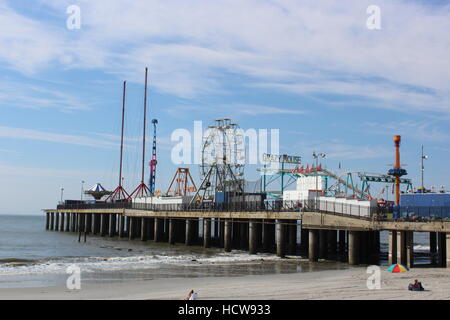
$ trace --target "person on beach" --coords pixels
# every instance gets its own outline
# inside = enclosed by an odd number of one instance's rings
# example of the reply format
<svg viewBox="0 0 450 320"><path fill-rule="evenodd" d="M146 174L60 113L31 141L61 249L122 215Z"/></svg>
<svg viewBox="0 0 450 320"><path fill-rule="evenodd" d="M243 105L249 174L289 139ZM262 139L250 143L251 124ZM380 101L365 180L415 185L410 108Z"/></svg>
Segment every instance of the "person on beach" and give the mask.
<svg viewBox="0 0 450 320"><path fill-rule="evenodd" d="M191 290L188 294L184 299L185 300L191 300L191 297L194 292L194 290Z"/></svg>
<svg viewBox="0 0 450 320"><path fill-rule="evenodd" d="M419 283L417 279L416 280L415 278L414 283L410 283L408 287L408 290L413 291L424 291L424 289L420 281Z"/></svg>
<svg viewBox="0 0 450 320"><path fill-rule="evenodd" d="M191 290L188 294L187 297L183 300L196 300L198 295L196 295L198 294L193 291L195 290Z"/></svg>
<svg viewBox="0 0 450 320"><path fill-rule="evenodd" d="M197 293L195 293L192 289L191 294L189 300L197 300L197 295L198 297Z"/></svg>

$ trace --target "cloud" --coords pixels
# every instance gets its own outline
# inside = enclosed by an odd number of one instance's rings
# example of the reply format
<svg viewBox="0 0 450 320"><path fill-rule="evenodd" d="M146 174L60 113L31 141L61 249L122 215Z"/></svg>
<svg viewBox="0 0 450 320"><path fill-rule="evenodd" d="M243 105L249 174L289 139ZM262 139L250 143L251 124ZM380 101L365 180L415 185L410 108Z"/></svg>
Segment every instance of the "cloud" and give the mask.
<svg viewBox="0 0 450 320"><path fill-rule="evenodd" d="M390 155L389 150L382 146L370 145L362 145L342 143L338 140L333 140L327 143L310 141L304 142L298 142L294 147L290 146L290 150L301 150L301 153L305 155L311 155L314 151L318 152L319 151L326 154L326 159L335 160L352 160L375 159L389 157ZM305 157L305 159L309 159L311 157Z"/></svg>
<svg viewBox="0 0 450 320"><path fill-rule="evenodd" d="M165 111L173 115L179 115L184 113L182 112L198 112L202 114L210 113L218 116L218 113L225 113L228 115L248 115L252 116L263 115L299 115L307 113L302 109L295 109L275 107L270 106L262 105L239 103L232 103L228 104L215 104L199 105L195 106L191 105L179 105L170 107L165 109Z"/></svg>
<svg viewBox="0 0 450 320"><path fill-rule="evenodd" d="M18 152L16 150L6 149L0 148L0 152L5 153L14 153Z"/></svg>
<svg viewBox="0 0 450 320"><path fill-rule="evenodd" d="M42 69L59 56L61 55L64 47L62 37L48 26L44 23L18 13L8 6L6 0L0 0L0 65L3 64L7 67L21 72L25 74L30 74L35 73L38 69Z"/></svg>
<svg viewBox="0 0 450 320"><path fill-rule="evenodd" d="M171 150L176 144L176 142L171 141L170 137L167 137L158 135L157 138L157 147L158 149L167 150ZM97 136L103 137L109 140L116 141L120 141L121 137L118 135L94 132L91 134L99 135ZM138 137L124 137L125 144L126 142L137 143L141 145L142 145L142 137L140 136ZM147 145L153 141L153 134L149 135L147 135L146 140Z"/></svg>
<svg viewBox="0 0 450 320"><path fill-rule="evenodd" d="M450 134L445 132L437 126L435 122L406 120L405 121L381 123L377 122L366 122L367 127L371 128L371 132L377 134L383 134L392 135L393 133L398 134L409 137L421 141L447 142L450 141Z"/></svg>
<svg viewBox="0 0 450 320"><path fill-rule="evenodd" d="M331 159L340 160L340 159L345 160L373 159L386 157L390 155L386 149L386 148L374 146L361 146L345 144L337 144L333 145L326 145L322 146L321 150L325 150L327 153L327 157Z"/></svg>
<svg viewBox="0 0 450 320"><path fill-rule="evenodd" d="M65 134L51 133L30 129L19 128L3 126L0 126L0 138L18 139L33 140L66 144L99 148L113 148L117 147L117 143L114 143L102 140L76 135L69 135Z"/></svg>
<svg viewBox="0 0 450 320"><path fill-rule="evenodd" d="M26 109L40 110L41 109L53 109L65 112L84 111L91 110L91 107L80 100L80 98L69 93L63 92L61 88L57 89L51 89L40 85L36 85L27 81L20 82L16 81L12 81L0 80L0 85L2 88L2 92L0 92L0 105L7 107L16 107Z"/></svg>
<svg viewBox="0 0 450 320"><path fill-rule="evenodd" d="M373 2L366 0L356 2L348 0L338 1L302 2L291 0L262 1L258 0L176 1L137 0L132 2L98 0L94 1L80 0L83 27L77 31L64 31L64 26L36 21L18 14L7 7L2 16L9 24L9 29L14 29L15 46L12 51L15 55L0 54L0 60L19 71L23 60L36 51L36 55L27 60L26 70L38 69L50 62L57 61L69 68L82 69L100 69L119 77L141 82L138 76L145 65L150 67L151 85L161 92L192 99L199 96L226 92L235 84L298 94L318 96L328 103L335 103L334 95L345 96L348 101L364 101L370 107L450 113L450 61L448 57L450 42L447 32L450 28L450 5L429 5L425 3L381 0L377 2L382 12L382 30L374 31L366 29L367 7ZM53 12L63 15L70 1L40 0ZM9 37L5 33L0 38L0 43Z"/></svg>

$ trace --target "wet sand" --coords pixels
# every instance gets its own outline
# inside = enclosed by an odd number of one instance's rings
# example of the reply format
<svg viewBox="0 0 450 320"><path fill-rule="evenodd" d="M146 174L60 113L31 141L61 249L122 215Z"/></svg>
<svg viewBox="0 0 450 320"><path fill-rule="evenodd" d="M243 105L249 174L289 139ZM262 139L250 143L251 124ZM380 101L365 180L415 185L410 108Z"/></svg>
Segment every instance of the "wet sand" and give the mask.
<svg viewBox="0 0 450 320"><path fill-rule="evenodd" d="M415 268L406 273L394 274L387 272L387 267L381 267L381 289L368 290L367 285L367 280L370 275L365 267L358 267L344 270L332 270L302 273L262 275L252 275L235 277L178 278L120 282L98 284L94 283L82 284L81 290L70 291L64 286L24 288L0 289L0 299L41 299L45 300L64 299L154 299L175 300L182 299L191 288L198 292L199 300L209 300L214 299L223 300L262 299L266 300L277 299L376 299L416 299L445 300L450 299L450 270L433 268ZM417 278L428 291L420 292L412 292L407 290L408 284Z"/></svg>

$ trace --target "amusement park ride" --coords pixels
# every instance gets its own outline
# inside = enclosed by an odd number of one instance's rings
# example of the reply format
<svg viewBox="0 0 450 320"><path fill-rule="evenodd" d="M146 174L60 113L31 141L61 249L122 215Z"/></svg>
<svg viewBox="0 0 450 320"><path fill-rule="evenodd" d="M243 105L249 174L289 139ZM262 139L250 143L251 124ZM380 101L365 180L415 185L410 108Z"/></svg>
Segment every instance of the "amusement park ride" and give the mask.
<svg viewBox="0 0 450 320"><path fill-rule="evenodd" d="M149 188L145 183L145 160L146 134L147 100L147 84L148 72L148 68L145 68L145 78L144 101L144 105L143 128L143 144L142 159L141 178L141 182L128 198L128 200L133 198L149 196L151 194L151 190Z"/></svg>
<svg viewBox="0 0 450 320"><path fill-rule="evenodd" d="M215 120L214 124L209 126L203 142L200 169L202 183L188 205L195 203L212 202L218 193L226 194L231 197L244 192L244 174L245 156L244 137L238 125L231 122L231 119L226 118Z"/></svg>
<svg viewBox="0 0 450 320"><path fill-rule="evenodd" d="M120 150L119 179L119 184L117 188L110 194L106 200L107 201L123 201L129 198L130 197L126 190L124 189L122 185L123 179L122 175L123 161L123 153L124 131L125 108L126 90L126 81L124 81L123 86L122 112L121 138Z"/></svg>
<svg viewBox="0 0 450 320"><path fill-rule="evenodd" d="M263 161L267 163L263 167L256 169L261 172L260 193L265 198L274 200L283 199L283 195L288 187L303 177L316 177L316 187L309 188L315 192L319 192L324 196L350 198L364 200L373 200L370 192L372 183L395 184L395 197L394 214L399 207L400 199L400 185L406 185L406 191L412 191L412 181L402 177L408 173L400 166L400 136L394 136L396 161L394 167L385 174L372 173L363 171L346 172L339 174L325 168L318 161L319 156L324 154L313 154L316 163L312 165L302 165L302 158L298 156L263 154ZM200 170L201 182L200 187L196 187L188 168L178 168L167 191L162 197L175 197L186 196L196 192L189 200L189 206L194 203L200 203L217 201L217 197L224 199L245 195L244 191L245 181L244 177L245 155L245 138L239 126L227 118L215 120L213 124L209 126L202 145ZM141 182L130 195L123 187L122 167L123 163L124 129L126 90L126 80L123 84L122 120L120 151L119 185L113 192L109 192L99 185L88 192L98 201L104 196L108 195L107 201L115 202L128 201L138 198L161 196L160 190L155 191L157 157L156 150L156 128L158 123L157 119L152 119L153 131L152 158L149 163L150 169L149 187L145 183L145 167L147 103L147 86L148 70L146 67L145 75L143 134ZM278 190L268 190L274 184L280 185ZM360 180L360 186L354 183L356 178ZM320 177L321 181L320 189L317 182ZM377 197L389 186L385 186Z"/></svg>
<svg viewBox="0 0 450 320"><path fill-rule="evenodd" d="M292 169L285 169L286 164L300 164L300 162L284 161L281 160L281 169L268 168L266 165L262 168L256 169L262 173L261 184L261 191L274 199L281 198L284 191L300 177L306 177L315 176L322 177L324 181L324 186L322 191L324 196L347 197L364 200L372 200L373 198L370 191L372 183L394 184L399 191L401 185L406 185L406 191L412 191L412 180L400 177L405 174L407 170L401 169L399 165L392 169L386 174L373 173L362 171L354 171L337 174L325 168L320 164L316 165L296 166ZM268 191L268 186L278 181L280 186L280 191ZM359 178L361 187L356 182ZM288 158L285 154L284 159ZM400 168L398 172L396 168ZM402 174L397 176L398 173ZM295 158L300 159L300 157Z"/></svg>

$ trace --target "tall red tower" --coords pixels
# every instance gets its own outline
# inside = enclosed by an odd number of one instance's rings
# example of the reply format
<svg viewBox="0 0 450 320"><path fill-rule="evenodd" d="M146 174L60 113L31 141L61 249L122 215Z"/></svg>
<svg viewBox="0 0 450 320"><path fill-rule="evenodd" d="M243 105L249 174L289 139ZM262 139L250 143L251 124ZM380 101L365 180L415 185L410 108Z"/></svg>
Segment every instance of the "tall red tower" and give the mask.
<svg viewBox="0 0 450 320"><path fill-rule="evenodd" d="M400 161L400 150L401 136L397 135L395 137L394 135L395 153L395 163L394 168L393 168L388 171L388 175L395 177L395 197L394 214L394 218L399 218L400 208L400 177L406 175L407 173L406 169L401 168Z"/></svg>

